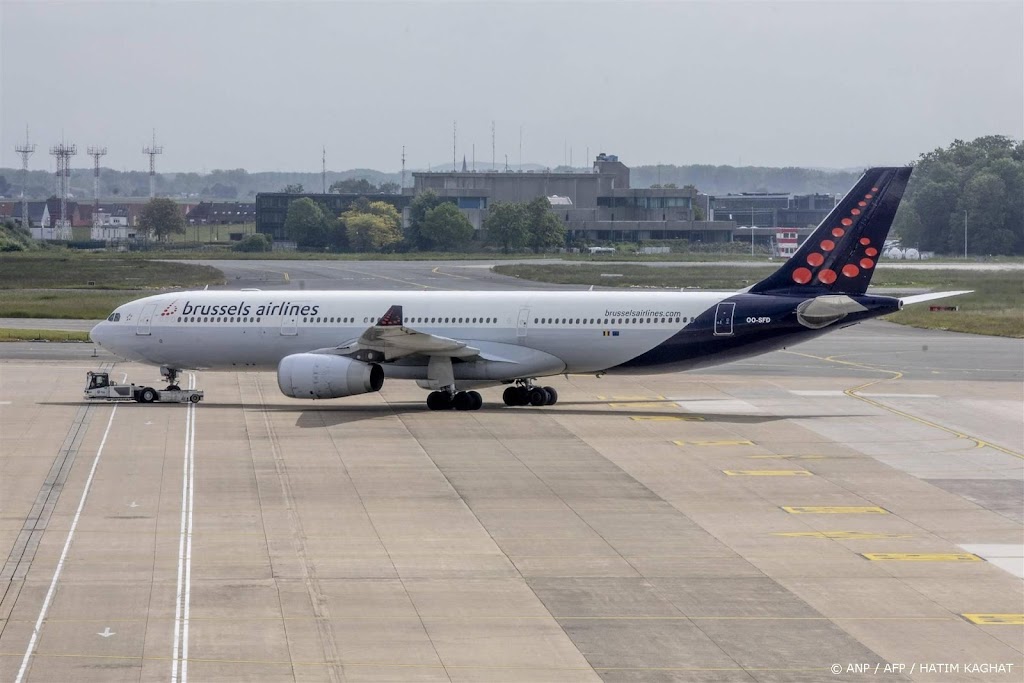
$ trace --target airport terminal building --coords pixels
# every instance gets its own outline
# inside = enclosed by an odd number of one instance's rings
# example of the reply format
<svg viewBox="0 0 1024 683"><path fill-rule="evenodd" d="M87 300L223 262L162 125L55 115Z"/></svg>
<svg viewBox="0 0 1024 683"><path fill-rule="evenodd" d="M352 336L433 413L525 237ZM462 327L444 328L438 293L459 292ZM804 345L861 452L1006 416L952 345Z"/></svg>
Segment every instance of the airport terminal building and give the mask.
<svg viewBox="0 0 1024 683"><path fill-rule="evenodd" d="M614 155L599 154L590 172L512 171L447 171L413 172L413 186L398 194L366 195L372 201L387 201L402 214L407 228L410 206L414 197L428 190L456 204L477 230L481 230L490 207L499 202L527 202L546 196L553 212L564 222L570 242L640 242L652 240L687 240L693 243L720 243L750 240L753 231L755 242L777 248L780 238L775 228L789 228L803 236L831 210L835 200L831 195L796 196L785 193L752 193L715 197L701 194L692 186L680 188L631 188L629 168ZM309 197L339 215L363 194L259 193L256 198L256 230L280 242L289 240L284 227L289 203L299 197Z"/></svg>
<svg viewBox="0 0 1024 683"><path fill-rule="evenodd" d="M595 160L592 173L566 173L542 171L471 172L413 172L414 195L429 190L456 203L477 229L481 228L489 207L498 202L528 202L541 196L549 198L553 212L563 220L570 238L577 240L618 242L671 239L685 239L695 242L731 242L734 221L706 221L707 207L695 188L631 188L630 169L615 156L600 154Z"/></svg>

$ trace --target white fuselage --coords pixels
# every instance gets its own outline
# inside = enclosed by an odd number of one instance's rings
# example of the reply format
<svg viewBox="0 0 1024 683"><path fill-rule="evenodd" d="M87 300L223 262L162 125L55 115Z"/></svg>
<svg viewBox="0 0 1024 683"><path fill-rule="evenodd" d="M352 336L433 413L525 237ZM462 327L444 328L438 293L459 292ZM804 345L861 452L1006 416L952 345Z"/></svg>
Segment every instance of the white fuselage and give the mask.
<svg viewBox="0 0 1024 683"><path fill-rule="evenodd" d="M156 295L125 304L92 331L93 340L117 354L132 360L181 369L236 370L274 370L284 356L340 346L357 338L393 305L403 306L406 328L465 342L471 346L490 349L498 356L507 357L510 350L532 350L559 359L561 368L542 363L538 373L595 372L615 367L654 348L686 327L695 317L734 293L728 292L635 292L579 291L568 292L268 291L198 291ZM416 371L385 366L388 376L418 379Z"/></svg>

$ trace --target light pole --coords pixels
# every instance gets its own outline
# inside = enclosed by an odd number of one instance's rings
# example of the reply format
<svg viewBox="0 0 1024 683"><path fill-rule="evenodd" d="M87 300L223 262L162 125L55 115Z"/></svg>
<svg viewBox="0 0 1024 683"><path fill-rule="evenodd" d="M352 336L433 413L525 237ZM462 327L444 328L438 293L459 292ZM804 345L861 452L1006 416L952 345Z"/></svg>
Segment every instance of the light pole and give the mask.
<svg viewBox="0 0 1024 683"><path fill-rule="evenodd" d="M964 213L964 257L966 260L968 255L967 248L967 236L968 216L968 212L965 208Z"/></svg>

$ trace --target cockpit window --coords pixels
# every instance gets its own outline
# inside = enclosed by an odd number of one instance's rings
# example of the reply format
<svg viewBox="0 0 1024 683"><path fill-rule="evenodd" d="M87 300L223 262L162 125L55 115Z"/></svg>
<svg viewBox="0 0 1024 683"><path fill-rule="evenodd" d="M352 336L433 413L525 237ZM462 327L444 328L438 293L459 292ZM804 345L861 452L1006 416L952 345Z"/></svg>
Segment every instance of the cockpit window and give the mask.
<svg viewBox="0 0 1024 683"><path fill-rule="evenodd" d="M108 316L107 321L114 322L116 322L120 320L120 313L113 313L109 315L111 316Z"/></svg>

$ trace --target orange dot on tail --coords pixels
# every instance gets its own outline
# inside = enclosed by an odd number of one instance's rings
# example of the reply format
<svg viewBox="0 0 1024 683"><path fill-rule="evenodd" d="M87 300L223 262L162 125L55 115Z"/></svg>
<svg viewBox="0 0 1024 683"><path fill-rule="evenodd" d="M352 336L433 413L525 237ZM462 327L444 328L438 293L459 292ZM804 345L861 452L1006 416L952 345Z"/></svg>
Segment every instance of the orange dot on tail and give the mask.
<svg viewBox="0 0 1024 683"><path fill-rule="evenodd" d="M845 234L845 230L843 228L837 227L831 231L831 232L833 236L837 237L841 237Z"/></svg>
<svg viewBox="0 0 1024 683"><path fill-rule="evenodd" d="M860 214L861 213L860 209L856 208L852 208L854 209L851 209L851 214L855 216Z"/></svg>
<svg viewBox="0 0 1024 683"><path fill-rule="evenodd" d="M824 261L824 257L821 253L813 252L807 256L807 262L811 267L816 267L821 266Z"/></svg>
<svg viewBox="0 0 1024 683"><path fill-rule="evenodd" d="M860 273L859 269L856 265L852 264L846 264L842 270L842 274L847 277L855 277Z"/></svg>
<svg viewBox="0 0 1024 683"><path fill-rule="evenodd" d="M804 267L800 267L793 270L792 277L795 282L799 284L806 284L810 282L811 278L811 271Z"/></svg>
<svg viewBox="0 0 1024 683"><path fill-rule="evenodd" d="M828 269L823 269L818 275L818 280L825 284L830 284L834 283L837 278L835 271Z"/></svg>
<svg viewBox="0 0 1024 683"><path fill-rule="evenodd" d="M860 260L860 266L865 269L871 269L874 265L874 261L869 258L864 258Z"/></svg>
<svg viewBox="0 0 1024 683"><path fill-rule="evenodd" d="M829 240L823 240L820 245L823 251L831 251L835 245L833 241Z"/></svg>
<svg viewBox="0 0 1024 683"><path fill-rule="evenodd" d="M841 224L848 227L853 224L853 220L849 218L844 218L841 220Z"/></svg>
<svg viewBox="0 0 1024 683"><path fill-rule="evenodd" d="M870 239L866 237L862 237L861 239L860 237L859 243L862 245L866 245L870 244Z"/></svg>
<svg viewBox="0 0 1024 683"><path fill-rule="evenodd" d="M872 187L871 190L873 192L878 192L879 190L879 188L877 187Z"/></svg>
<svg viewBox="0 0 1024 683"><path fill-rule="evenodd" d="M865 199L872 199L873 197L873 195L869 193L864 195Z"/></svg>
<svg viewBox="0 0 1024 683"><path fill-rule="evenodd" d="M874 247L870 247L865 250L865 254L870 257L875 257L878 253L877 249L874 248Z"/></svg>
<svg viewBox="0 0 1024 683"><path fill-rule="evenodd" d="M859 201L858 204L859 207L865 207L867 206L867 202L865 201Z"/></svg>

